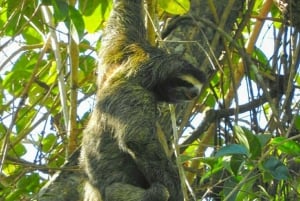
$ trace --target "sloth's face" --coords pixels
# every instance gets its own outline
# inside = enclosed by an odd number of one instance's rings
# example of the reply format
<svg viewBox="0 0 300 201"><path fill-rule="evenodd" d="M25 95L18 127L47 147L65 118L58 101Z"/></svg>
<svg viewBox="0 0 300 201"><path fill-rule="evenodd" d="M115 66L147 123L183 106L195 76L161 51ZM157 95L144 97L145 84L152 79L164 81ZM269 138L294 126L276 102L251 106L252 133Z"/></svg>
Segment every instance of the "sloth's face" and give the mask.
<svg viewBox="0 0 300 201"><path fill-rule="evenodd" d="M200 93L201 89L203 85L194 75L185 74L177 77L171 78L167 80L155 87L154 92L156 95L158 101L163 101L173 103L178 103L183 102L190 101L197 97Z"/></svg>

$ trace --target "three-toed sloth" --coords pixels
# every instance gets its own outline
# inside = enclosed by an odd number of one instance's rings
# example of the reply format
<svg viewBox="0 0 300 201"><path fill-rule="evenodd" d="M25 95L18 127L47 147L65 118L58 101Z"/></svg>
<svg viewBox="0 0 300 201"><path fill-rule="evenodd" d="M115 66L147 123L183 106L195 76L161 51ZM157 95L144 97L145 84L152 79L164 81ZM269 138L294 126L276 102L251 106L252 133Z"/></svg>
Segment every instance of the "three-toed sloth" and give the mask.
<svg viewBox="0 0 300 201"><path fill-rule="evenodd" d="M81 156L81 164L88 178L88 187L93 190L85 192L85 200L94 201L98 200L109 201L184 201L178 171L175 165L168 157L159 141L156 133L157 109L157 101L163 101L173 103L191 100L199 95L201 87L205 80L204 73L175 54L168 54L158 48L151 46L146 39L143 10L143 0L114 0L113 9L103 35L100 54L98 87L96 105L84 134Z"/></svg>

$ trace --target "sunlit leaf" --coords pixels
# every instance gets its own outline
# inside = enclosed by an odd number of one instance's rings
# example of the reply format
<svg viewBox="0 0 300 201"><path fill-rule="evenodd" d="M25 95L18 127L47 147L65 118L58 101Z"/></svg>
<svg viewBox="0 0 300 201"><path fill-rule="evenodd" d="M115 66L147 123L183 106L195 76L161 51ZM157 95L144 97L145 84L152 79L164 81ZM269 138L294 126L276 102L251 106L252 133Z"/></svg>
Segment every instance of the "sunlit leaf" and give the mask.
<svg viewBox="0 0 300 201"><path fill-rule="evenodd" d="M250 149L250 145L248 141L247 137L244 132L242 128L242 127L236 125L234 128L235 133L239 143L244 145L244 146L248 148L246 149Z"/></svg>
<svg viewBox="0 0 300 201"><path fill-rule="evenodd" d="M22 34L24 38L28 44L38 44L43 42L43 39L39 32L37 32L34 28L30 27L28 27L23 30Z"/></svg>
<svg viewBox="0 0 300 201"><path fill-rule="evenodd" d="M12 157L16 157L18 158L26 154L27 152L26 148L25 147L22 143L19 143L17 144L11 149L10 150L8 153L8 155Z"/></svg>
<svg viewBox="0 0 300 201"><path fill-rule="evenodd" d="M26 52L21 55L16 62L12 68L12 70L7 73L3 81L3 87L9 92L13 95L19 95L22 90L23 90L25 85L27 81L30 77L32 73L32 70L34 66L37 62L38 56L36 53L30 52L32 53Z"/></svg>
<svg viewBox="0 0 300 201"><path fill-rule="evenodd" d="M24 107L22 108L21 108L18 114L18 121L16 123L16 128L17 132L19 132L25 129L25 128L30 126L30 124L35 116L36 114L36 110L32 109L29 107Z"/></svg>
<svg viewBox="0 0 300 201"><path fill-rule="evenodd" d="M99 5L100 4L106 4L107 6L107 0L101 0L103 1L95 0L80 0L78 1L79 3L79 9L84 16L91 16L95 11L95 10Z"/></svg>
<svg viewBox="0 0 300 201"><path fill-rule="evenodd" d="M13 164L5 164L3 170L2 170L5 175L9 176L15 174L17 174L20 170L20 166Z"/></svg>
<svg viewBox="0 0 300 201"><path fill-rule="evenodd" d="M111 8L111 1L104 1L99 4L95 5L95 8L94 8L92 13L89 13L89 15L83 15L83 18L85 25L86 30L90 33L94 33L97 29L98 30L102 23L108 18Z"/></svg>
<svg viewBox="0 0 300 201"><path fill-rule="evenodd" d="M57 136L53 134L49 134L42 140L41 145L41 147L43 152L48 153L51 149L52 147L53 149L53 145L55 145L57 140Z"/></svg>
<svg viewBox="0 0 300 201"><path fill-rule="evenodd" d="M169 13L174 14L181 15L179 14L184 14L188 12L190 8L190 1L188 0L158 0L158 2L161 8L162 8Z"/></svg>
<svg viewBox="0 0 300 201"><path fill-rule="evenodd" d="M294 155L295 156L299 156L300 154L300 145L299 143L295 141L289 140L287 138L283 137L277 137L272 139L271 144L275 146L275 147L281 151L286 154Z"/></svg>

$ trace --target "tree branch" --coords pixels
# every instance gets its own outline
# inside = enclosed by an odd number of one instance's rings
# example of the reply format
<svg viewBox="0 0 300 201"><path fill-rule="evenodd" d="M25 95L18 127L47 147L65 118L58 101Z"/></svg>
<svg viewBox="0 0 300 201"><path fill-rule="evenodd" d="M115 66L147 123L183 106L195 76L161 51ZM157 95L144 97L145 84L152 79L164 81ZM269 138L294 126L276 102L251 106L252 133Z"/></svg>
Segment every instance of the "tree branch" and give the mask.
<svg viewBox="0 0 300 201"><path fill-rule="evenodd" d="M180 149L180 153L184 152L185 150L188 146L186 146L190 144L199 138L201 135L203 133L208 129L210 125L218 119L234 115L238 110L239 114L249 111L264 104L267 100L265 96L261 97L243 105L238 106L238 108L223 109L217 110L212 109L207 111L204 119L197 129L193 132L192 133L190 137L185 140L182 144Z"/></svg>

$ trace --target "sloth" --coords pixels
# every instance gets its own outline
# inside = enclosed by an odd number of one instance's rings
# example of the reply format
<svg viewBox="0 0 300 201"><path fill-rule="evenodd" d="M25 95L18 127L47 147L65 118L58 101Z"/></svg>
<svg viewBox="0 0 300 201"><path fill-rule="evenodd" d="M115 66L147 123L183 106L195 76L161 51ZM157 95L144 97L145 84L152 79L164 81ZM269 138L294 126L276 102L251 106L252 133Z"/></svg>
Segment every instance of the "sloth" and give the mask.
<svg viewBox="0 0 300 201"><path fill-rule="evenodd" d="M156 123L158 119L157 103L161 101L169 103L178 103L191 100L198 96L205 79L205 74L185 60L174 54L168 54L162 50L149 44L146 39L146 32L143 20L143 0L114 0L112 11L103 34L99 59L98 87L95 107L84 133L81 154L81 165L87 177L87 183L84 201L183 201L183 195L178 171L175 164L165 152L157 136Z"/></svg>

